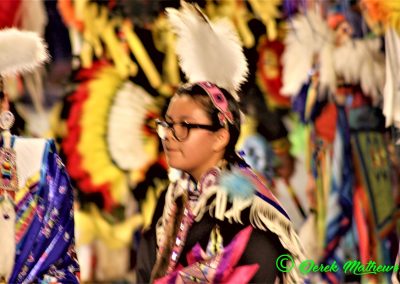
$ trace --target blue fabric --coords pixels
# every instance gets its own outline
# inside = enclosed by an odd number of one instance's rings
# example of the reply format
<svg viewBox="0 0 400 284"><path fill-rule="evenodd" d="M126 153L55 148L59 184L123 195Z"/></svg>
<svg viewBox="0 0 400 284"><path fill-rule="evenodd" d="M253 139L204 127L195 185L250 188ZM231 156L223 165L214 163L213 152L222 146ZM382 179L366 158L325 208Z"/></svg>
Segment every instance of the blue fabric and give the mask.
<svg viewBox="0 0 400 284"><path fill-rule="evenodd" d="M73 194L69 179L61 160L57 154L54 143L48 140L46 147L41 170L40 182L31 187L29 193L19 203L16 208L17 216L17 224L24 221L24 212L32 206L34 199L38 204L28 228L20 240L17 245L16 258L13 272L9 283L33 282L45 283L55 278L60 283L79 283L77 276L79 269L75 251L74 239Z"/></svg>
<svg viewBox="0 0 400 284"><path fill-rule="evenodd" d="M327 216L326 238L325 243L325 250L322 263L330 264L335 261L339 264L343 261L337 252L337 249L342 239L351 227L353 210L353 188L354 182L351 146L350 139L350 132L347 120L345 107L337 106L338 113L337 120L337 130L334 145L333 156L331 185L328 205ZM334 275L337 282L343 282L343 271L338 270ZM322 275L328 283L331 283L331 279L327 277L327 273ZM339 144L337 140L340 140Z"/></svg>

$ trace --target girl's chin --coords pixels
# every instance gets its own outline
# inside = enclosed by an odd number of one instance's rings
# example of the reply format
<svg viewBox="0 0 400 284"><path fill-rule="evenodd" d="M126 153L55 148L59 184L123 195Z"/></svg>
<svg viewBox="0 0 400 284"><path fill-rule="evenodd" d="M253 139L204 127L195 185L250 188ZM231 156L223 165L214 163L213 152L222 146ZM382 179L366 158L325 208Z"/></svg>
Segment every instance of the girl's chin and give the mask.
<svg viewBox="0 0 400 284"><path fill-rule="evenodd" d="M179 169L182 163L182 161L179 161L177 158L173 157L167 156L167 162L170 167L178 169L179 166Z"/></svg>
<svg viewBox="0 0 400 284"><path fill-rule="evenodd" d="M167 164L168 162L169 167L179 170L185 171L186 167L186 161L175 159L167 159Z"/></svg>

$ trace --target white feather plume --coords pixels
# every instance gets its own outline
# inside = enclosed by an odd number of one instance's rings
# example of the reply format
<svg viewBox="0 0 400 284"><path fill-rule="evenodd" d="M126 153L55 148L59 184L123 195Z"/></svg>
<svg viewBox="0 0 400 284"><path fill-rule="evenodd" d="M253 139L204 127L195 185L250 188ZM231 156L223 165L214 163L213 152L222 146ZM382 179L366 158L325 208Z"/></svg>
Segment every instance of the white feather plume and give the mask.
<svg viewBox="0 0 400 284"><path fill-rule="evenodd" d="M346 83L351 84L356 84L359 80L359 71L361 66L361 62L363 50L359 40L350 40L335 48L334 53L334 59L335 63L334 67L338 75L340 75Z"/></svg>
<svg viewBox="0 0 400 284"><path fill-rule="evenodd" d="M380 51L381 45L381 41L378 38L374 39L364 39L348 41L334 50L334 67L337 75L341 76L346 84L360 84L362 90L365 95L371 96L375 105L380 102L385 80L385 61L383 53Z"/></svg>
<svg viewBox="0 0 400 284"><path fill-rule="evenodd" d="M319 55L319 66L320 64L319 71L320 71L319 78L319 90L321 94L323 94L328 91L331 93L336 93L337 80L335 71L334 60L334 52L335 48L333 44L329 43L325 43L322 48Z"/></svg>
<svg viewBox="0 0 400 284"><path fill-rule="evenodd" d="M290 23L291 29L285 39L285 50L283 54L283 75L282 73L283 86L281 90L282 94L292 96L297 95L301 87L308 79L309 73L313 65L313 57L317 54L332 40L332 33L329 28L320 15L312 11L308 11L306 15L299 15L293 18ZM330 73L322 74L320 75L326 80L331 79ZM324 55L329 55L329 51L327 49Z"/></svg>
<svg viewBox="0 0 400 284"><path fill-rule="evenodd" d="M364 56L361 61L362 62L360 70L360 82L363 92L367 95L371 96L374 104L377 105L382 102L382 96L384 88L386 78L385 73L385 58L384 54L381 50L381 42L379 38L373 39L366 39L362 41L364 48Z"/></svg>
<svg viewBox="0 0 400 284"><path fill-rule="evenodd" d="M205 15L195 6L183 2L180 10L169 8L166 9L168 17L173 29L177 33L176 52L179 58L181 68L190 82L207 81L211 82L227 90L237 97L236 92L247 77L248 69L247 62L243 52L241 44L237 34L231 23L226 18L215 23L211 23Z"/></svg>
<svg viewBox="0 0 400 284"><path fill-rule="evenodd" d="M30 71L47 61L49 57L47 51L46 46L42 38L33 32L23 31L12 28L10 29L6 29L0 30L0 76L7 76Z"/></svg>

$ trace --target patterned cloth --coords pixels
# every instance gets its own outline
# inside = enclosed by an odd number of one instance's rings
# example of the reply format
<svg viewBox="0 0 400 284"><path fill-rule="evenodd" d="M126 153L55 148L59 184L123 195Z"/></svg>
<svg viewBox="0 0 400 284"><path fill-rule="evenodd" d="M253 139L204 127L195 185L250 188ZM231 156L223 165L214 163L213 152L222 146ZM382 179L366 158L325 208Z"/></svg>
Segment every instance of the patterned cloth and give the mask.
<svg viewBox="0 0 400 284"><path fill-rule="evenodd" d="M16 239L17 243L14 269L9 283L48 283L52 282L67 283L79 283L78 277L79 267L75 253L74 240L73 195L69 179L62 162L57 154L54 142L47 140L39 177L28 180L17 201L16 211L17 215L16 226Z"/></svg>

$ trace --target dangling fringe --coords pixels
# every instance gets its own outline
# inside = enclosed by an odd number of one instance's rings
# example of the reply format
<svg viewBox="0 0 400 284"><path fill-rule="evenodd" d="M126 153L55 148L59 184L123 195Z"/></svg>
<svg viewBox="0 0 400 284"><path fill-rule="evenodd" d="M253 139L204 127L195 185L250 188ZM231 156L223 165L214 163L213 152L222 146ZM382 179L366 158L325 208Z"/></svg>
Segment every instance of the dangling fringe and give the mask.
<svg viewBox="0 0 400 284"><path fill-rule="evenodd" d="M179 191L178 187L179 183L171 183L167 192L163 214L157 223L156 228L156 234L158 249L156 262L151 273L150 283L153 283L155 279L165 276L167 271L172 248L177 235L178 225L181 221L183 214L184 206L182 206L182 198L181 202L177 203L177 199L182 195L182 191Z"/></svg>
<svg viewBox="0 0 400 284"><path fill-rule="evenodd" d="M212 204L207 205L208 199L209 201L211 197L219 192L219 188L216 186L210 186L206 191L202 193L197 202L195 208L192 209L193 213L196 217L195 216L195 221L198 222L202 219L205 213L205 212L209 211L210 215L214 217L214 211L215 205L214 201Z"/></svg>
<svg viewBox="0 0 400 284"><path fill-rule="evenodd" d="M228 199L228 194L226 191L218 190L215 199L215 218L219 219L217 220L222 220L224 219L224 215L226 211Z"/></svg>
<svg viewBox="0 0 400 284"><path fill-rule="evenodd" d="M176 206L175 201L176 197L179 196L176 191L178 188L177 183L171 183L168 188L167 191L165 199L165 203L162 216L158 221L156 225L156 235L157 245L159 248L164 245L165 233L165 228L169 225L167 225L170 218L170 217L174 215L174 211L176 210Z"/></svg>
<svg viewBox="0 0 400 284"><path fill-rule="evenodd" d="M217 219L222 221L225 219L231 223L234 222L242 224L241 214L246 208L250 208L250 222L253 227L264 231L268 230L276 234L279 238L284 248L292 255L295 262L295 268L290 271L286 278L286 283L299 283L304 278L299 272L297 268L305 258L299 239L291 224L290 220L277 211L278 210L259 197L255 195L249 198L245 199L238 197L233 197L232 206L228 209L229 194L219 186L213 186L208 189L199 199L196 207L193 212L196 216L196 221L200 221L207 211ZM216 198L212 198L213 194ZM210 204L211 197L212 200Z"/></svg>
<svg viewBox="0 0 400 284"><path fill-rule="evenodd" d="M229 210L225 212L224 216L227 218L230 223L234 222L238 223L243 224L242 220L241 219L241 214L243 210L247 208L251 205L253 201L253 197L245 199L242 199L238 197L234 197L236 198L233 198L232 206Z"/></svg>
<svg viewBox="0 0 400 284"><path fill-rule="evenodd" d="M254 196L250 210L250 221L255 228L266 231L267 229L276 234L279 238L284 248L293 256L295 263L294 269L291 270L288 274L287 283L299 283L300 280L304 278L297 269L302 261L306 259L300 241L289 220L275 211L277 210L263 200L259 196Z"/></svg>

